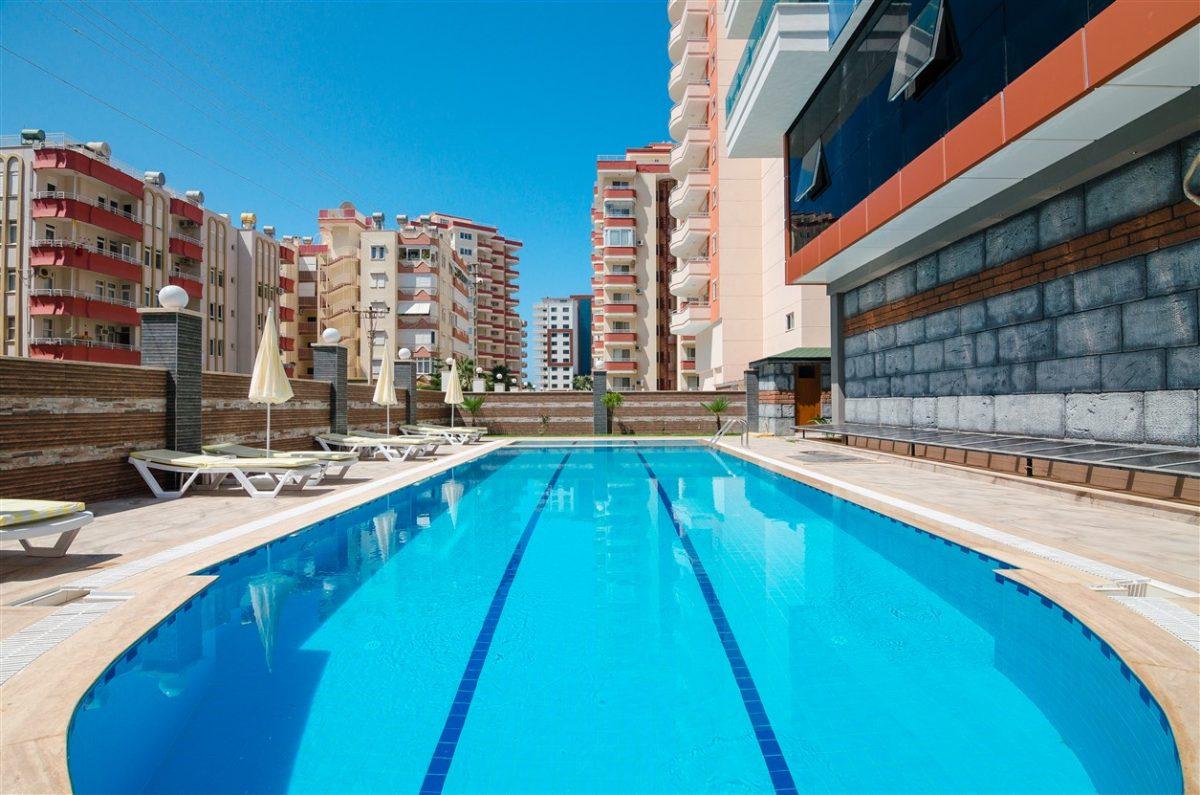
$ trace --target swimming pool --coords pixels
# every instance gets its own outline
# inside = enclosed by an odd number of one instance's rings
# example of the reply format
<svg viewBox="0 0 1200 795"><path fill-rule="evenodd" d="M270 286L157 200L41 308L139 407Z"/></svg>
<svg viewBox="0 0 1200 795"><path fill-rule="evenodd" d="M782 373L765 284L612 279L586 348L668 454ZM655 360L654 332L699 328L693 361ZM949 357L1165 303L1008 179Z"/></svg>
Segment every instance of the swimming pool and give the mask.
<svg viewBox="0 0 1200 795"><path fill-rule="evenodd" d="M1183 778L1169 725L1158 703L1106 643L1057 605L997 574L1000 562L703 446L578 446L505 448L238 556L205 572L219 577L112 664L78 705L67 739L72 782L78 793L123 792L828 792L1180 792Z"/></svg>

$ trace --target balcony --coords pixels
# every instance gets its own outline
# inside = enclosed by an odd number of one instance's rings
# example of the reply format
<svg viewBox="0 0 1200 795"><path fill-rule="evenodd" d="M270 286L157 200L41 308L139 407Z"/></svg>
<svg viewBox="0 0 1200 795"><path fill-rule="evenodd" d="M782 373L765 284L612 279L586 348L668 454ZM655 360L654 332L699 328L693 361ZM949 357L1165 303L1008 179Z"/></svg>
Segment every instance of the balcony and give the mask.
<svg viewBox="0 0 1200 795"><path fill-rule="evenodd" d="M607 290L620 290L626 292L630 291L637 286L637 276L634 274L614 274L608 273L603 276L603 288Z"/></svg>
<svg viewBox="0 0 1200 795"><path fill-rule="evenodd" d="M87 361L114 364L140 365L140 352L135 346L127 344L58 337L34 337L30 343L30 358L37 358L74 361Z"/></svg>
<svg viewBox="0 0 1200 795"><path fill-rule="evenodd" d="M134 302L71 290L59 289L30 289L29 314L37 317L54 316L91 318L98 321L114 323L122 325L140 325L140 319Z"/></svg>
<svg viewBox="0 0 1200 795"><path fill-rule="evenodd" d="M200 275L178 268L173 268L169 277L169 283L183 288L190 298L195 299L200 299L203 295L203 280Z"/></svg>
<svg viewBox="0 0 1200 795"><path fill-rule="evenodd" d="M279 279L279 286L285 293L294 293L296 289L296 283L294 279L288 277L280 276Z"/></svg>
<svg viewBox="0 0 1200 795"><path fill-rule="evenodd" d="M171 215L184 219L188 222L198 225L203 224L203 210L198 206L188 201L177 198L172 198L169 205Z"/></svg>
<svg viewBox="0 0 1200 795"><path fill-rule="evenodd" d="M605 332L603 343L606 346L621 347L627 347L637 344L637 334L634 332Z"/></svg>
<svg viewBox="0 0 1200 795"><path fill-rule="evenodd" d="M91 199L76 194L59 191L33 193L32 218L64 218L95 225L114 233L140 242L143 234L141 219L137 215L106 206L102 207L92 203Z"/></svg>
<svg viewBox="0 0 1200 795"><path fill-rule="evenodd" d="M604 316L607 318L622 316L632 316L637 314L637 307L635 303L608 303L603 306Z"/></svg>
<svg viewBox="0 0 1200 795"><path fill-rule="evenodd" d="M691 0L678 9L678 18L671 18L671 27L668 44L668 54L672 63L677 63L684 51L685 43L691 39L704 37L707 18L706 0Z"/></svg>
<svg viewBox="0 0 1200 795"><path fill-rule="evenodd" d="M36 151L33 167L36 170L67 170L86 175L128 194L138 201L142 199L144 186L143 181L112 166L75 149L46 147Z"/></svg>
<svg viewBox="0 0 1200 795"><path fill-rule="evenodd" d="M682 98L686 84L702 81L706 78L706 74L710 48L708 39L704 37L695 37L687 40L683 47L680 61L669 71L668 92L672 101L678 103Z"/></svg>
<svg viewBox="0 0 1200 795"><path fill-rule="evenodd" d="M637 251L636 246L607 246L603 248L603 257L606 262L623 262L636 259Z"/></svg>
<svg viewBox="0 0 1200 795"><path fill-rule="evenodd" d="M695 335L712 324L712 310L708 302L703 300L690 300L692 301L681 302L679 308L671 314L670 327L670 332L675 335Z"/></svg>
<svg viewBox="0 0 1200 795"><path fill-rule="evenodd" d="M286 336L279 336L279 346L281 351L293 351L295 348L295 341L292 337Z"/></svg>
<svg viewBox="0 0 1200 795"><path fill-rule="evenodd" d="M170 233L168 250L171 254L200 262L203 257L203 249L199 238L176 230Z"/></svg>
<svg viewBox="0 0 1200 795"><path fill-rule="evenodd" d="M680 362L680 372L693 373L697 371L696 362L694 359L682 359Z"/></svg>
<svg viewBox="0 0 1200 795"><path fill-rule="evenodd" d="M707 107L712 94L709 84L702 80L693 83L689 83L685 86L681 100L672 108L669 119L669 135L674 140L680 140L685 134L687 129L694 126L704 126L707 119Z"/></svg>
<svg viewBox="0 0 1200 795"><path fill-rule="evenodd" d="M614 360L610 359L604 363L604 369L609 372L628 373L633 373L637 371L637 362L634 360Z"/></svg>
<svg viewBox="0 0 1200 795"><path fill-rule="evenodd" d="M69 267L106 275L128 281L142 282L142 263L130 255L107 251L83 242L69 239L31 240L31 265L35 267Z"/></svg>
<svg viewBox="0 0 1200 795"><path fill-rule="evenodd" d="M627 160L625 154L619 155L601 155L597 157L597 172L605 174L622 175L627 174L631 175L636 174L637 168L636 162Z"/></svg>
<svg viewBox="0 0 1200 795"><path fill-rule="evenodd" d="M683 259L702 254L711 229L710 216L706 213L695 213L688 216L681 225L676 227L671 237L670 248L670 253L678 259Z"/></svg>
<svg viewBox="0 0 1200 795"><path fill-rule="evenodd" d="M282 263L293 264L295 263L295 251L291 248L287 246L280 246L279 251L280 260Z"/></svg>
<svg viewBox="0 0 1200 795"><path fill-rule="evenodd" d="M710 263L708 257L694 257L678 261L677 266L671 273L669 288L671 293L679 297L687 298L701 295L708 285L710 274Z"/></svg>
<svg viewBox="0 0 1200 795"><path fill-rule="evenodd" d="M281 322L293 322L295 319L295 310L291 307L281 305L279 308L279 317Z"/></svg>
<svg viewBox="0 0 1200 795"><path fill-rule="evenodd" d="M688 172L692 170L707 167L708 163L708 152L712 138L710 129L706 126L695 126L687 129L683 137L671 152L670 161L670 174L678 181L682 181Z"/></svg>
<svg viewBox="0 0 1200 795"><path fill-rule="evenodd" d="M669 208L672 215L677 219L681 219L700 210L709 194L711 183L711 174L706 168L689 170L672 191L669 198Z"/></svg>

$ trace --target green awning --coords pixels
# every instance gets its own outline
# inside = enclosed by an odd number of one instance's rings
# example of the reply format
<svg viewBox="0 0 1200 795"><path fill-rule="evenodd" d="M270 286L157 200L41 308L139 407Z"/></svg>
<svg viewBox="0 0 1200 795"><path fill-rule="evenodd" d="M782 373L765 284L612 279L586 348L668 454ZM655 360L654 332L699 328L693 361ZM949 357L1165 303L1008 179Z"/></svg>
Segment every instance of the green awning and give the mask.
<svg viewBox="0 0 1200 795"><path fill-rule="evenodd" d="M750 367L773 362L794 361L829 360L831 356L831 349L827 347L798 347L751 362Z"/></svg>

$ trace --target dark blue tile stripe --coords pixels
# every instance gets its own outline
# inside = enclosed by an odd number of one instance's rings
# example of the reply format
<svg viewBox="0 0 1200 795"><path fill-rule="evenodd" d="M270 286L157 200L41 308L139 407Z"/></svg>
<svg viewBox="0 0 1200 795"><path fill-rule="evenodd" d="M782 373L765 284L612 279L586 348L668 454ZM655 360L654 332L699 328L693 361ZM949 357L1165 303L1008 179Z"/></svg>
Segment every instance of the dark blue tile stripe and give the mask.
<svg viewBox="0 0 1200 795"><path fill-rule="evenodd" d="M516 545L491 601L489 609L476 639L421 787L421 793L441 793L492 641L512 584L537 522L570 455L566 453L545 488Z"/></svg>
<svg viewBox="0 0 1200 795"><path fill-rule="evenodd" d="M728 660L770 777L776 793L791 795L796 792L795 783L749 669L709 577L691 541L678 520L671 501L651 467L640 451L636 453L654 484L687 556Z"/></svg>

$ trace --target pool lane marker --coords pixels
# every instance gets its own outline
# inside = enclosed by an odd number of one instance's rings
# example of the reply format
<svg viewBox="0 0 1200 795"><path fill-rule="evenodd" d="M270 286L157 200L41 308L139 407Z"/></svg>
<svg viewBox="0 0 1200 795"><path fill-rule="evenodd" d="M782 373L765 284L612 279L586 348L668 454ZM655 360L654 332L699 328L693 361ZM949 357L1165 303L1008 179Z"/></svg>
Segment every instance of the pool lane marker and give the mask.
<svg viewBox="0 0 1200 795"><path fill-rule="evenodd" d="M705 568L694 546L678 520L672 502L643 454L639 451L635 454L644 466L655 487L687 556L733 673L744 705L774 788L779 795L790 795L797 792L794 780L770 722L768 715L725 613Z"/></svg>
<svg viewBox="0 0 1200 795"><path fill-rule="evenodd" d="M571 454L569 451L562 459L546 486L516 545L494 594L488 611L476 639L421 787L420 793L442 793L446 779L495 631L517 571L536 525Z"/></svg>

